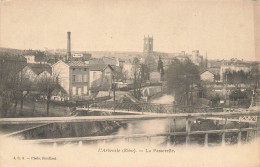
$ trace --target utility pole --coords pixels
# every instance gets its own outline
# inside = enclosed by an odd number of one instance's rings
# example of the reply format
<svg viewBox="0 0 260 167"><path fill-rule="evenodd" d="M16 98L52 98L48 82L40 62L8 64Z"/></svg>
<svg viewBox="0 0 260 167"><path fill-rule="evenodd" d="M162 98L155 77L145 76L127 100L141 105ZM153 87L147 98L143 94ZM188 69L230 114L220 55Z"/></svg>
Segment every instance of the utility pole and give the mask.
<svg viewBox="0 0 260 167"><path fill-rule="evenodd" d="M113 93L113 109L115 114L115 94L116 96L115 91L116 87L116 83L112 83Z"/></svg>

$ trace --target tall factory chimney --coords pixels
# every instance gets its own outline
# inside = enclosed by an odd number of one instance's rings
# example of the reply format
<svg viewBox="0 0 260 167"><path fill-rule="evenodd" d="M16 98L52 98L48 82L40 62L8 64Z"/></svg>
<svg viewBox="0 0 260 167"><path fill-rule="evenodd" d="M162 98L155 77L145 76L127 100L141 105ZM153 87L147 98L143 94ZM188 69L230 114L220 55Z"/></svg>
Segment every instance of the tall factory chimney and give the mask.
<svg viewBox="0 0 260 167"><path fill-rule="evenodd" d="M71 32L67 32L67 60L70 60L71 58Z"/></svg>

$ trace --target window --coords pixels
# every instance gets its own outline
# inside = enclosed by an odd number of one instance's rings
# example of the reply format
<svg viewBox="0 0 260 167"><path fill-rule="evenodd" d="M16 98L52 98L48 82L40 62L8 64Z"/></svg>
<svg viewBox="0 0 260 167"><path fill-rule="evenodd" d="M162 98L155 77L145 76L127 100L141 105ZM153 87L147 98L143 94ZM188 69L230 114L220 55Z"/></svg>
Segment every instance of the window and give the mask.
<svg viewBox="0 0 260 167"><path fill-rule="evenodd" d="M97 80L96 79L97 75L96 77L96 72L93 72L93 80Z"/></svg>
<svg viewBox="0 0 260 167"><path fill-rule="evenodd" d="M72 87L72 95L76 95L76 87Z"/></svg>
<svg viewBox="0 0 260 167"><path fill-rule="evenodd" d="M83 75L83 82L88 82L88 75L84 74L86 75Z"/></svg>
<svg viewBox="0 0 260 167"><path fill-rule="evenodd" d="M83 89L83 93L86 95L88 91L88 87L86 86L84 86Z"/></svg>
<svg viewBox="0 0 260 167"><path fill-rule="evenodd" d="M78 92L77 93L78 95L82 95L82 89L80 88L78 88Z"/></svg>
<svg viewBox="0 0 260 167"><path fill-rule="evenodd" d="M72 81L75 82L76 82L76 75L72 75Z"/></svg>
<svg viewBox="0 0 260 167"><path fill-rule="evenodd" d="M78 81L76 82L82 82L82 75L78 75Z"/></svg>
<svg viewBox="0 0 260 167"><path fill-rule="evenodd" d="M87 71L86 67L85 69L84 67L84 71Z"/></svg>
<svg viewBox="0 0 260 167"><path fill-rule="evenodd" d="M74 71L75 71L75 68L71 69Z"/></svg>

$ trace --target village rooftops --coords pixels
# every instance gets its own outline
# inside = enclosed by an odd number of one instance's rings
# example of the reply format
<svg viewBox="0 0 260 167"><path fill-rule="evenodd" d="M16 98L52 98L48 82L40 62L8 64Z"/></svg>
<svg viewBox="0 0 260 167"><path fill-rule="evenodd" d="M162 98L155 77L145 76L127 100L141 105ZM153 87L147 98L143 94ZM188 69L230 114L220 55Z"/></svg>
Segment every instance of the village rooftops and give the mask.
<svg viewBox="0 0 260 167"><path fill-rule="evenodd" d="M89 65L90 72L91 71L101 71L105 69L107 65L105 64L93 64Z"/></svg>
<svg viewBox="0 0 260 167"><path fill-rule="evenodd" d="M52 69L50 65L46 64L27 64L27 65L34 73L38 75L39 74L43 72L44 71L46 71L50 73L51 74L52 73Z"/></svg>
<svg viewBox="0 0 260 167"><path fill-rule="evenodd" d="M70 61L65 63L71 67L84 67L89 66L89 65L81 61Z"/></svg>
<svg viewBox="0 0 260 167"><path fill-rule="evenodd" d="M103 64L96 64L94 65L90 65L89 67L90 71L102 71L108 67L109 68L113 71L120 72L121 71L121 67L115 66L116 65L111 65L107 64L109 65Z"/></svg>

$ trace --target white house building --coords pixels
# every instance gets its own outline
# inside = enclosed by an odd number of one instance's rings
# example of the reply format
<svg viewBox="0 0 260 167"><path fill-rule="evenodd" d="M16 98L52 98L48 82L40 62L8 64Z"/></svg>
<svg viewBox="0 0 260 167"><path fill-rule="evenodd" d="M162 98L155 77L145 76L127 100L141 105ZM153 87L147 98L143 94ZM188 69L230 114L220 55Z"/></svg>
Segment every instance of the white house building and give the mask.
<svg viewBox="0 0 260 167"><path fill-rule="evenodd" d="M76 97L88 96L89 94L89 65L81 61L76 61L66 62L66 63L60 60L56 63L52 65L52 67L53 75L57 76L58 81L61 86L66 92L70 98L70 99Z"/></svg>
<svg viewBox="0 0 260 167"><path fill-rule="evenodd" d="M27 63L36 63L35 60L35 56L33 55L26 55L24 56L26 59Z"/></svg>
<svg viewBox="0 0 260 167"><path fill-rule="evenodd" d="M204 72L200 74L200 78L203 82L204 81L214 82L214 74L208 70L204 71Z"/></svg>
<svg viewBox="0 0 260 167"><path fill-rule="evenodd" d="M52 73L52 69L50 65L46 64L27 64L21 71L20 75L22 75L22 77L29 80L33 82L39 80L43 78L50 77L51 77Z"/></svg>

